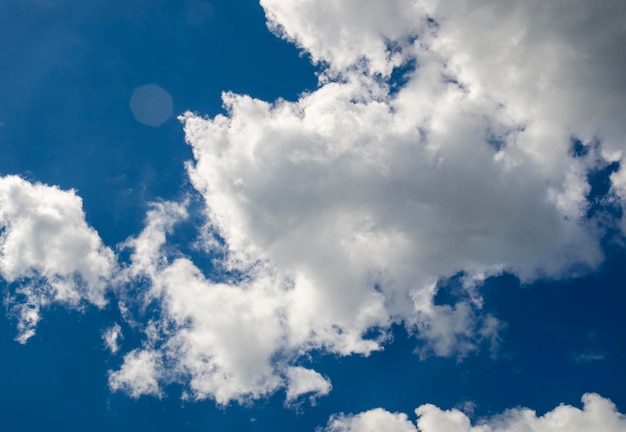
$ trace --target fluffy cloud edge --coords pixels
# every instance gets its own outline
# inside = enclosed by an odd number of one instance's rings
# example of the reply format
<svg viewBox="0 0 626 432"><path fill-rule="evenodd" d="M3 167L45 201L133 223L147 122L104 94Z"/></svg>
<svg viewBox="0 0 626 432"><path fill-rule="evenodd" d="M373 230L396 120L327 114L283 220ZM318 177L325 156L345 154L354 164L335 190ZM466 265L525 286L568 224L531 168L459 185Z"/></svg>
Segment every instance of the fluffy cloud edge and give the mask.
<svg viewBox="0 0 626 432"><path fill-rule="evenodd" d="M327 395L331 391L332 387L330 380L324 377L316 371L298 366L293 367L289 367L286 372L287 380L287 384L286 403L294 401L303 395L309 394L312 402L318 397Z"/></svg>
<svg viewBox="0 0 626 432"><path fill-rule="evenodd" d="M519 7L486 0L478 13L465 0L417 1L295 1L262 0L269 28L307 52L322 68L319 88L291 102L280 100L270 103L244 95L223 93L225 113L208 119L188 112L181 119L195 158L187 166L192 186L204 197L208 226L222 239L220 269L243 276L220 284L208 279L194 263L184 257L170 261L160 254L161 245L151 248L150 259L130 267L152 281L151 296L161 300L165 310L158 327L169 329L162 334L160 353L172 374L190 384L195 398L214 398L220 404L243 398L255 398L285 387L285 370L271 365L275 354L291 359L316 348L342 355L367 354L384 346L386 328L401 321L425 343L421 355L468 355L485 339L496 345L499 325L495 317L480 315L480 295L453 305L434 305L437 280L466 272L469 286L506 270L526 282L545 277L557 279L580 267L589 272L603 260L597 227L588 219L589 171L617 145L614 125L580 112L572 101L586 98L599 105L606 88L577 87L579 68L531 66L511 54L513 47L528 56L547 51L575 66L580 59L569 51L570 23L560 21L560 8L550 9L542 27L534 28L533 12L544 7L538 0ZM607 148L592 156L580 157L570 154L573 135L589 143L594 128L606 129ZM231 347L219 334L225 328L249 341L254 326L268 330L243 349ZM475 34L508 61L509 69L493 67L493 56L478 53L481 44L463 35ZM269 295L287 298L284 302L266 302L274 317L261 314L252 304ZM390 76L414 59L418 67L407 70L404 84L394 89ZM201 303L214 310L222 297L233 301L209 318L198 309ZM506 46L509 28L520 32L521 47ZM237 323L219 314L230 308L248 319ZM255 366L244 363L242 352L257 354L261 361ZM568 17L578 23L583 5L579 2ZM371 329L382 330L376 339L363 337ZM140 250L143 234L128 244ZM593 45L584 45L590 55L598 52ZM162 240L166 229L151 231ZM530 37L531 28L547 38ZM507 25L489 26L501 18ZM538 86L534 74L547 81ZM465 59L465 51L478 54ZM144 253L135 253L137 264Z"/></svg>
<svg viewBox="0 0 626 432"><path fill-rule="evenodd" d="M270 28L307 50L315 61L328 64L328 73L320 88L292 103L268 103L245 96L225 94L228 115L207 119L185 115L185 131L196 160L188 165L191 182L205 198L211 225L224 239L228 252L223 267L244 273L244 280L221 284L207 279L195 264L182 256L170 261L161 251L174 221L185 216L184 206L169 205L161 221L149 219L146 230L126 244L135 251L129 268L121 272L116 284L148 279L152 285L143 301L161 301L165 312L157 324L146 329L146 345L126 355L121 369L110 374L111 389L128 391L134 398L144 394L161 395L161 382L171 379L188 380L197 399L211 397L221 404L244 397L258 398L286 385L294 398L309 391L323 394L330 387L316 371L299 381L293 368L276 368L271 361L278 352L292 358L319 347L342 355L367 354L383 347L385 329L399 320L413 326L426 342L426 350L438 355L472 352L479 337L493 338L497 324L488 316L484 327L473 328L480 302L461 302L454 306L433 305L433 280L464 270L490 275L508 269L527 281L545 275L558 278L575 263L595 267L602 259L595 235L582 223L588 204L587 161L576 160L567 153L569 122L584 115L574 112L566 119L548 117L561 127L557 134L545 127L548 120L528 121L527 105L514 103L519 93L505 94L497 79L487 86L484 71L490 60L477 56L478 63L469 62L458 52L476 51L453 31L438 34L430 29L429 13L440 18L442 28L452 21L465 30L477 24L462 15L444 16L445 5L467 6L462 0L442 0L430 9L412 9L417 2L396 0L387 8L383 2L344 2L335 13L326 0L315 2L263 0ZM29 283L15 292L27 300L18 306L21 341L33 335L40 309L55 301L75 307L88 302L102 307L111 270L112 256L86 224L79 199L72 190L59 195L53 187L46 187L51 196L66 198L81 235L77 242L88 245L94 262L71 268L65 259L48 268L38 260L19 264L5 259L2 276L10 282L43 274L43 284ZM320 225L314 216L298 227L297 183L307 193L322 185L318 199L344 192L357 203L348 210L337 196L321 204L329 216ZM21 219L43 226L59 208L53 203L43 211L4 216L3 246L30 242L26 236L19 237L13 221ZM388 83L379 81L412 57L423 62L392 98ZM227 317L214 320L204 317L197 305L208 305L218 313L221 300L230 301L224 309L247 318L242 323ZM244 350L233 346L219 334L224 328L252 342ZM615 141L619 128L601 122L606 131L608 152L620 147ZM332 252L315 246L319 233L339 243ZM537 1L517 15L505 8L504 19L523 18L538 5ZM433 224L433 230L410 230L411 219ZM417 190L416 196L393 196L397 186ZM503 11L486 2L487 22ZM450 193L452 176L459 176L463 191ZM260 354L260 366L247 364L244 358L251 353ZM367 329L383 329L378 339L365 339ZM522 204L506 198L510 191L529 199ZM586 123L576 132L587 138L594 125ZM537 109L544 114L554 107L543 98ZM489 148L489 131L505 148ZM407 263L420 262L427 271L411 272ZM478 199L465 209L455 202L469 197ZM312 27L302 18L312 14L303 5L316 9ZM424 173L421 185L410 181L412 172ZM280 202L278 191L292 194L293 202ZM271 317L254 307L258 299L268 307ZM269 337L253 339L255 329L267 329ZM336 168L350 172L346 178L329 176ZM294 227L284 239L278 235L281 225ZM286 303L268 301L276 294L287 294ZM443 186L442 194L424 187L425 183ZM567 104L588 94L583 91L565 99ZM405 177L392 178L397 167L405 169ZM314 253L295 247L303 239ZM614 189L619 194L619 173L613 176ZM382 183L358 183L376 176ZM350 288L333 298L336 287ZM544 154L542 145L558 142ZM419 30L409 24L418 15ZM505 245L492 240L505 234ZM563 42L549 32L553 45ZM390 216L380 209L400 209ZM506 213L503 224L493 214ZM357 42L335 46L335 40ZM346 27L348 38L336 37ZM458 147L461 137L471 145ZM420 31L423 42L412 39ZM368 196L368 187L380 189ZM507 205L492 207L493 200ZM519 177L528 183L520 188Z"/></svg>
<svg viewBox="0 0 626 432"><path fill-rule="evenodd" d="M620 412L611 400L594 393L585 393L582 398L583 409L563 404L540 416L529 408L516 408L507 410L501 414L477 420L474 425L468 416L457 409L445 410L431 404L423 404L414 411L417 416L416 422L410 421L408 415L403 413L394 413L378 408L357 414L333 414L325 428L319 428L317 432L515 432L530 431L553 432L586 432L590 431L619 432L626 430L626 416Z"/></svg>
<svg viewBox="0 0 626 432"><path fill-rule="evenodd" d="M9 284L10 290L4 302L17 321L18 333L16 339L22 344L35 334L37 324L41 318L41 310L54 303L61 304L67 307L80 309L89 304L102 308L107 304L106 296L117 267L115 253L103 244L98 234L86 221L81 199L74 190L65 191L55 186L29 182L17 175L0 177L0 276Z"/></svg>

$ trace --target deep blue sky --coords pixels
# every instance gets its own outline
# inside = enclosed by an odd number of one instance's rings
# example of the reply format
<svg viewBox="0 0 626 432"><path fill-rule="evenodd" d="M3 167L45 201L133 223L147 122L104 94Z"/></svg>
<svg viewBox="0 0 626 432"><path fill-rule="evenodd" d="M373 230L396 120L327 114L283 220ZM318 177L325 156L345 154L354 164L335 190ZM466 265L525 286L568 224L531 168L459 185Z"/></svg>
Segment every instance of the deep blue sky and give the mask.
<svg viewBox="0 0 626 432"><path fill-rule="evenodd" d="M262 9L255 1L210 2L152 1L78 3L73 1L47 3L8 1L0 5L1 34L0 49L4 59L0 74L2 100L0 118L4 126L0 130L3 153L0 169L4 174L19 173L42 182L77 189L83 198L88 219L108 244L115 244L138 230L145 214L136 204L158 197L168 199L175 195L184 182L183 161L192 158L176 115L189 110L213 116L221 111L221 92L232 91L270 100L278 98L295 99L300 92L316 87L314 69L306 59L299 56L296 48L267 31ZM172 95L174 116L159 128L147 127L135 121L128 105L135 87L156 83Z"/></svg>
<svg viewBox="0 0 626 432"><path fill-rule="evenodd" d="M6 0L0 3L0 175L18 174L32 180L79 190L88 220L109 247L140 231L148 202L157 198L172 199L188 189L183 163L192 157L176 115L188 109L211 116L220 112L222 91L244 93L270 101L280 97L294 100L300 92L316 87L315 67L294 46L268 33L262 9L254 0L178 1L156 0L76 2L72 1ZM614 401L622 412L626 409L626 346L623 334L626 323L623 267L626 259L621 245L607 245L608 260L596 275L555 283L544 281L522 287L512 275L489 280L484 288L485 308L507 324L498 354L492 358L487 347L463 360L432 358L422 361L413 352L418 343L400 327L394 328L394 343L367 358L314 355L311 361L319 372L332 378L333 390L315 406L283 407L284 392L244 407L217 408L213 402L182 402L180 388L169 387L163 400L145 396L136 401L121 393L111 393L107 386L107 370L119 367L120 357L112 357L102 344L101 330L120 317L114 303L102 312L91 308L82 313L56 307L46 313L35 336L24 346L14 341L16 324L2 313L0 320L0 430L5 431L219 431L254 430L263 431L314 430L336 412L357 412L381 406L389 410L409 412L426 401L447 409L469 401L476 403L476 416L492 414L514 406L529 406L543 413L562 402L577 405L583 392L596 392ZM163 126L152 128L136 122L128 106L135 87L153 83L170 92L175 113ZM587 362L575 361L576 354L601 353L607 358ZM127 332L126 346L139 343Z"/></svg>

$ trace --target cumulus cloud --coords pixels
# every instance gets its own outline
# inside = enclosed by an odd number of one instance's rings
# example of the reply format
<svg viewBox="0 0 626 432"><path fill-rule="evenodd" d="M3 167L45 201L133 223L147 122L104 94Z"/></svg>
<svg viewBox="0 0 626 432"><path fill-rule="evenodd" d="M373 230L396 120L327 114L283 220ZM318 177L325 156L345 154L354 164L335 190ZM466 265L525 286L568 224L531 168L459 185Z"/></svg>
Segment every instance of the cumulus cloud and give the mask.
<svg viewBox="0 0 626 432"><path fill-rule="evenodd" d="M465 356L485 340L496 346L500 325L495 317L484 314L478 286L487 277L508 270L525 282L541 277L559 278L577 269L592 269L602 261L597 224L588 218L589 171L604 163L623 160L626 62L621 52L626 40L626 9L619 0L604 0L593 5L583 0L526 1L466 0L261 0L270 30L300 46L320 68L320 87L292 101L269 102L231 93L223 94L225 113L209 119L187 112L181 119L195 159L186 166L192 185L203 198L207 224L198 244L213 258L212 269L204 269L168 245L168 237L189 214L188 201L154 203L143 231L120 246L131 251L129 264L118 270L113 253L86 222L77 193L12 177L0 177L0 275L13 287L8 302L18 318L19 341L32 337L42 309L54 301L75 308L87 303L102 307L109 282L119 287L120 305L138 305L140 314L152 309L142 346L125 355L121 368L109 374L110 387L136 396L161 395L164 384L184 381L194 399L212 398L219 404L259 397L284 389L288 403L304 395L321 396L330 392L331 382L316 371L297 366L299 358L316 349L341 355L368 354L384 347L392 324L401 323L422 342L420 355ZM418 408L420 430L504 430L526 424L551 426L550 419L617 415L609 401L587 394L583 411L563 406L540 418L528 410L514 410L473 428L464 414L427 405ZM407 416L378 409L355 416L334 417L328 430L417 430ZM453 304L435 304L438 282L461 274L466 295ZM622 168L611 176L612 194L626 202L626 174ZM600 143L592 156L578 156L571 152L572 139ZM103 334L107 347L116 353L121 332L117 323ZM135 319L125 306L125 319Z"/></svg>
<svg viewBox="0 0 626 432"><path fill-rule="evenodd" d="M311 394L313 399L314 397L327 395L329 393L332 387L331 382L317 372L313 370L300 367L289 367L286 372L287 378L287 393L286 398L287 402L292 401L305 394Z"/></svg>
<svg viewBox="0 0 626 432"><path fill-rule="evenodd" d="M149 328L142 352L159 357L151 370L158 385L173 380L188 382L194 398L212 398L222 404L286 389L288 400L307 387L322 394L327 390L315 371L307 371L307 380L295 380L295 360L315 348L341 355L368 354L383 347L391 324L401 323L423 343L421 355L467 355L483 340L497 346L498 320L482 312L478 285L489 276L508 270L527 283L539 277L557 278L597 266L602 261L597 224L588 218L589 171L602 162L621 160L624 135L623 60L617 54L626 37L621 2L607 0L597 7L584 1L524 2L484 0L395 1L261 0L271 30L301 47L321 68L319 88L293 101L268 102L232 93L222 95L226 112L211 119L187 112L181 119L195 159L186 166L193 186L204 198L208 232L203 238L219 279L209 277L187 257L167 253L167 235L186 214L185 206L165 202L149 214L145 230L126 245L134 250L125 280L148 280L150 287L144 301L159 303L162 312ZM461 274L468 295L449 305L434 304L438 281ZM573 136L585 143L601 141L597 154L582 157L571 152ZM136 392L155 393L142 376L136 389L131 373L123 382ZM619 180L624 176L621 170L613 176L614 194L620 195Z"/></svg>
<svg viewBox="0 0 626 432"><path fill-rule="evenodd" d="M587 189L579 163L572 161L572 172L555 179L540 175L541 168L530 159L514 164L484 141L487 131L496 127L483 113L492 109L490 100L475 98L426 71L425 84L418 77L392 98L377 81L359 75L344 83L331 82L294 103L280 102L272 105L246 96L225 94L228 115L206 120L190 114L184 117L187 138L193 148L196 162L188 167L192 183L205 197L209 219L229 249L225 266L243 271L260 261L293 287L284 294L292 299L287 318L294 337L305 343L312 334L311 342L343 354L379 349L377 342L360 337L370 327L386 327L392 322L413 317L418 309L429 322L433 309L426 311L422 299L430 302L433 297L421 294L439 279L464 271L469 274L510 270L529 280L538 275L559 276L575 263L593 266L602 258L596 241L585 228L578 194L570 198L569 182L574 183L582 195ZM460 327L471 306L456 308L459 325L449 325L450 331Z"/></svg>
<svg viewBox="0 0 626 432"><path fill-rule="evenodd" d="M15 287L7 301L18 320L18 332L17 340L23 343L35 333L35 327L40 318L41 309L55 302L71 307L79 307L87 302L102 308L106 304L105 293L115 266L115 258L113 252L103 245L96 231L86 223L81 200L73 190L65 191L55 187L37 183L31 183L17 176L0 177L0 276Z"/></svg>
<svg viewBox="0 0 626 432"><path fill-rule="evenodd" d="M144 304L157 301L161 310L160 319L150 322L146 329L147 338L145 347L126 357L120 371L112 373L110 383L113 390L128 389L134 395L155 394L161 383L171 380L185 380L189 382L191 397L198 399L211 397L221 404L247 397L259 397L275 390L282 385L282 380L272 361L284 335L281 313L282 304L280 287L271 279L251 277L249 283L233 284L212 282L187 258L180 256L170 259L165 252L166 232L171 231L175 224L186 217L186 207L177 203L161 203L148 213L146 226L141 234L127 242L127 246L134 249L130 265L125 271L124 277L130 284L140 280L149 280L150 289L145 294ZM137 359L150 362L151 367L135 374Z"/></svg>
<svg viewBox="0 0 626 432"><path fill-rule="evenodd" d="M409 420L407 415L403 413L391 413L380 408L376 408L357 415L336 415L331 418L327 426L324 430L326 432L415 432L416 429L413 423Z"/></svg>
<svg viewBox="0 0 626 432"><path fill-rule="evenodd" d="M160 358L157 352L145 350L133 350L124 357L124 363L120 370L109 373L109 386L113 391L124 390L134 398L137 398L143 395L150 395L160 397L162 394L158 380L158 372L160 368Z"/></svg>
<svg viewBox="0 0 626 432"><path fill-rule="evenodd" d="M611 401L596 394L588 393L582 397L583 409L562 404L542 416L538 416L535 411L525 408L519 408L508 410L499 415L480 420L473 427L469 418L463 413L455 409L443 410L431 404L422 405L414 411L418 417L416 424L412 423L406 414L389 412L379 408L355 415L342 415L332 416L324 432L364 432L369 431L392 432L517 432L528 431L559 432L563 431L574 432L598 431L607 432L620 432L626 430L626 417L620 413Z"/></svg>
<svg viewBox="0 0 626 432"><path fill-rule="evenodd" d="M344 72L358 63L366 63L368 72L388 74L391 68L416 57L419 69L432 61L420 51L426 50L445 64L444 75L458 83L472 95L481 95L492 100L523 129L513 144L524 159L531 159L540 166L543 175L563 175L571 164L566 155L572 135L587 143L601 141L603 158L622 161L626 127L620 119L626 107L623 96L626 86L622 78L626 72L626 62L621 52L626 39L626 9L620 0L606 0L592 4L584 0L527 1L522 3L511 0L438 0L434 1L400 0L389 2L378 0L335 2L331 0L305 1L262 0L268 19L268 26L282 36L294 41L315 60L329 63L330 67ZM614 176L615 192L624 198L623 169Z"/></svg>
<svg viewBox="0 0 626 432"><path fill-rule="evenodd" d="M310 54L313 61L327 65L332 73L338 73L358 63L367 62L367 71L389 75L395 66L400 65L405 57L398 48L410 42L410 38L424 31L428 23L424 8L420 2L401 0L360 2L359 0L350 0L339 2L331 0L303 1L261 0L260 2L265 11L269 28L276 34L293 42Z"/></svg>

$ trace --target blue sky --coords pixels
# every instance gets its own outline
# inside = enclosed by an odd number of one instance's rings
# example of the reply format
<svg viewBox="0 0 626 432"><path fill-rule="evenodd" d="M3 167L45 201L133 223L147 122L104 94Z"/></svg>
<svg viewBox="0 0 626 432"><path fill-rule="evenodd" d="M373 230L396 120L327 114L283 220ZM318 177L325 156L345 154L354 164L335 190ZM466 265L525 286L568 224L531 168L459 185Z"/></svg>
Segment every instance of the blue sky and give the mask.
<svg viewBox="0 0 626 432"><path fill-rule="evenodd" d="M618 2L529 1L524 5L486 0L384 1L279 0L78 2L73 0L9 0L0 4L0 233L0 271L5 313L1 315L0 429L8 431L137 430L380 431L459 432L530 430L626 430L624 315L626 171L621 170L626 137L622 46L626 8Z"/></svg>

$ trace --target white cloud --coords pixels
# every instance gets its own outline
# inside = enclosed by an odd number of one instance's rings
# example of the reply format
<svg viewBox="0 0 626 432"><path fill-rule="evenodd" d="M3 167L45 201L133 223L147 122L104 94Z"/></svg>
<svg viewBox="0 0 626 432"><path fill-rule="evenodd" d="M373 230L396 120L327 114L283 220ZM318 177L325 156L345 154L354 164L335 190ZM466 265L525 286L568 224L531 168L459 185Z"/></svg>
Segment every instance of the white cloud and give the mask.
<svg viewBox="0 0 626 432"><path fill-rule="evenodd" d="M138 398L143 395L150 395L160 397L162 394L158 380L158 372L161 367L159 363L160 359L157 352L145 350L133 350L124 357L124 363L120 370L109 373L109 386L113 391L124 390L134 398Z"/></svg>
<svg viewBox="0 0 626 432"><path fill-rule="evenodd" d="M390 74L393 68L401 63L404 57L396 50L391 50L387 42L394 41L408 44L408 38L424 31L426 24L423 6L419 2L400 0L372 1L347 0L339 2L330 0L304 1L260 0L265 11L269 28L278 35L294 42L310 54L314 62L324 62L334 71L339 72L367 58L369 70L374 73Z"/></svg>
<svg viewBox="0 0 626 432"><path fill-rule="evenodd" d="M413 299L415 309L415 313L405 318L405 323L408 328L416 332L416 337L425 343L418 351L422 359L430 354L434 354L438 356L447 357L457 353L460 358L477 349L476 339L487 339L491 340L497 338L500 324L494 317L488 316L482 320L477 317L476 306L467 301L459 301L455 306L445 305L435 305L433 299L436 292L434 283L431 287L415 292Z"/></svg>
<svg viewBox="0 0 626 432"><path fill-rule="evenodd" d="M618 412L614 404L608 399L592 393L582 396L583 408L579 409L568 405L561 405L542 416L537 416L536 412L525 408L509 409L502 414L481 420L474 426L465 414L455 409L443 410L431 404L422 405L415 411L418 417L416 425L409 420L406 414L391 413L379 408L355 415L340 415L332 417L324 431L329 432L365 432L369 431L386 432L529 432L533 431L550 432L586 432L590 431L619 432L626 430L626 417Z"/></svg>
<svg viewBox="0 0 626 432"><path fill-rule="evenodd" d="M165 254L166 233L187 214L184 206L173 203L161 203L149 212L145 229L138 237L127 242L127 246L135 249L124 278L129 284L147 278L152 285L143 302L158 301L162 310L160 321L150 323L146 330L147 339L145 348L126 358L121 370L112 374L111 385L113 389L127 389L135 396L146 393L153 394L160 381L175 380L188 380L192 397L197 399L214 398L218 404L225 404L234 399L256 398L275 390L282 385L282 379L272 362L272 357L280 347L284 332L281 314L282 303L280 287L270 278L251 278L250 283L233 284L212 282L206 279L199 269L187 258L177 257L171 262ZM154 360L151 367L142 374L126 373L124 369L135 370L136 357L145 355ZM146 385L147 381L155 385Z"/></svg>
<svg viewBox="0 0 626 432"><path fill-rule="evenodd" d="M311 398L327 395L330 391L332 387L331 382L314 370L304 368L299 366L297 367L289 367L286 372L287 378L287 391L286 398L287 402L292 401L305 394L312 394Z"/></svg>
<svg viewBox="0 0 626 432"><path fill-rule="evenodd" d="M208 228L220 238L201 235L206 252L215 255L214 270L224 277L210 279L187 257L168 248L167 237L187 215L187 203L157 203L148 214L145 229L122 246L132 250L131 263L113 278L117 286L150 285L138 301L143 308L156 301L161 313L145 327L144 345L126 355L122 367L109 375L111 389L160 396L163 385L176 380L189 383L192 398L214 398L219 404L263 396L283 388L288 402L306 393L325 395L331 383L315 371L293 366L299 357L317 349L342 355L367 354L382 348L391 324L401 322L424 343L421 354L466 355L485 339L497 343L498 320L480 313L481 299L476 287L485 277L509 270L526 282L536 278L569 275L573 267L594 268L603 260L594 223L587 220L588 171L603 160L621 160L626 134L622 47L626 41L625 10L621 2L608 0L592 5L586 1L406 0L261 0L271 29L306 50L321 67L320 88L293 101L264 102L244 95L224 94L226 114L207 119L188 113L182 117L195 160L187 166L191 182L204 199ZM18 288L11 300L19 317L20 342L32 336L42 308L55 301L75 308L87 302L103 307L106 289L116 266L114 256L85 221L80 198L74 193L8 176L0 178L0 275ZM452 305L435 305L437 281L463 272L468 299ZM355 417L335 417L336 427L353 420L365 425L389 424L406 431L414 428L406 416L378 410ZM462 413L421 406L420 428L433 418L468 429L469 421ZM576 158L570 154L571 137L602 142L598 157ZM388 82L393 70L415 58L417 66L399 89ZM626 199L626 175L622 169L612 176L614 194ZM112 352L116 352L119 327L112 327L103 336ZM119 289L122 305L134 300ZM589 408L598 397L588 396Z"/></svg>
<svg viewBox="0 0 626 432"><path fill-rule="evenodd" d="M106 329L102 334L102 338L106 346L113 355L118 352L120 347L119 344L120 339L123 339L123 335L121 327L117 322L114 325Z"/></svg>
<svg viewBox="0 0 626 432"><path fill-rule="evenodd" d="M446 65L444 73L460 82L470 94L484 96L499 104L509 117L525 129L510 146L508 157L519 152L515 158L531 159L540 166L543 175L563 176L572 164L566 155L571 135L586 142L602 140L602 155L608 160L622 160L625 146L626 126L621 118L626 108L626 85L622 78L626 73L626 62L622 53L626 37L626 8L621 0L605 0L597 4L582 0L526 1L521 3L513 0L438 0L434 1L398 0L392 2L377 0L334 2L330 0L306 1L262 0L270 28L282 27L279 33L296 42L316 59L324 60L342 71L361 58L367 58L375 71L387 71L400 60L386 61L384 40L396 41L396 58L405 60L416 54L420 68L427 68L430 61L423 53L424 48ZM616 191L624 200L623 173L614 176L617 183ZM414 45L405 42L410 35L419 36ZM428 18L433 19L430 28L424 24Z"/></svg>
<svg viewBox="0 0 626 432"><path fill-rule="evenodd" d="M53 302L72 307L79 307L87 302L102 308L106 303L105 294L109 280L115 267L114 253L103 245L96 231L86 223L81 200L74 191L63 191L58 188L37 183L33 184L17 176L0 177L0 276L17 287L8 301L18 320L18 341L23 343L35 333L35 327L40 318L40 310Z"/></svg>
<svg viewBox="0 0 626 432"><path fill-rule="evenodd" d="M282 384L272 360L284 336L280 291L274 280L262 278L238 285L213 283L205 279L198 269L187 259L178 259L160 273L156 288L160 291L166 323L174 329L169 333L162 351L166 359L174 364L174 370L184 376L189 376L189 384L195 398L214 398L218 404L225 404L234 399L257 398L277 389Z"/></svg>
<svg viewBox="0 0 626 432"><path fill-rule="evenodd" d="M328 425L324 430L326 432L416 432L415 427L406 414L402 413L391 413L380 408L376 408L357 415L338 415L334 416L329 420Z"/></svg>
<svg viewBox="0 0 626 432"><path fill-rule="evenodd" d="M579 205L557 191L575 183L580 193L587 191L584 181L570 173L559 178L543 177L539 165L528 159L512 165L485 142L485 135L497 119L485 120L493 105L483 98L475 99L425 72L424 83L419 76L395 97L388 96L384 87L365 77L357 76L345 83L329 83L294 103L282 102L272 105L244 96L225 94L228 115L206 120L189 114L184 118L187 137L194 150L196 164L188 168L193 184L204 195L210 220L229 248L227 267L243 270L259 261L267 263L275 274L293 287L285 295L292 299L287 317L294 342L324 346L342 354L365 353L380 347L376 342L363 340L361 335L371 327L387 327L393 320L407 320L433 299L422 295L438 279L464 270L470 274L514 271L527 281L539 274L557 277L577 262L593 266L602 258L596 241L585 228ZM579 164L573 160L571 172L583 174ZM460 321L449 329L466 328ZM414 304L415 299L424 299L429 302Z"/></svg>
<svg viewBox="0 0 626 432"><path fill-rule="evenodd" d="M342 355L367 354L383 347L390 324L401 322L424 343L420 354L466 355L485 339L497 346L499 321L480 312L482 302L475 286L491 275L509 270L527 282L539 277L560 278L576 268L593 269L603 260L595 223L586 219L589 170L602 159L620 159L624 124L618 117L625 111L615 68L622 69L622 61L610 61L616 47L606 33L619 40L625 38L620 4L607 2L592 11L586 3L538 2L439 0L347 1L262 0L270 28L299 45L324 66L319 88L293 102L264 102L245 95L223 94L226 114L207 119L187 112L182 118L195 160L187 166L190 179L205 200L208 225L222 240L206 243L218 274L235 276L211 281L186 257L167 258L166 235L185 210L151 212L145 231L127 244L135 250L126 278L146 277L153 284L146 301L159 301L163 312L145 349L161 356L155 379L188 381L194 398L213 398L219 403L261 396L289 386L288 372L294 360L315 348ZM452 305L435 305L436 282L463 272L468 299ZM602 139L601 156L575 157L570 151L572 135L586 141ZM392 89L385 80L396 67L416 58L417 69L407 74L404 86Z"/></svg>
<svg viewBox="0 0 626 432"><path fill-rule="evenodd" d="M168 262L162 250L166 242L166 236L171 233L175 225L187 218L186 203L164 202L152 203L152 207L148 212L146 218L146 225L140 234L136 237L132 237L122 244L121 248L132 249L131 261L132 265L119 274L117 278L119 283L131 282L136 278L143 275L154 278L157 270Z"/></svg>

